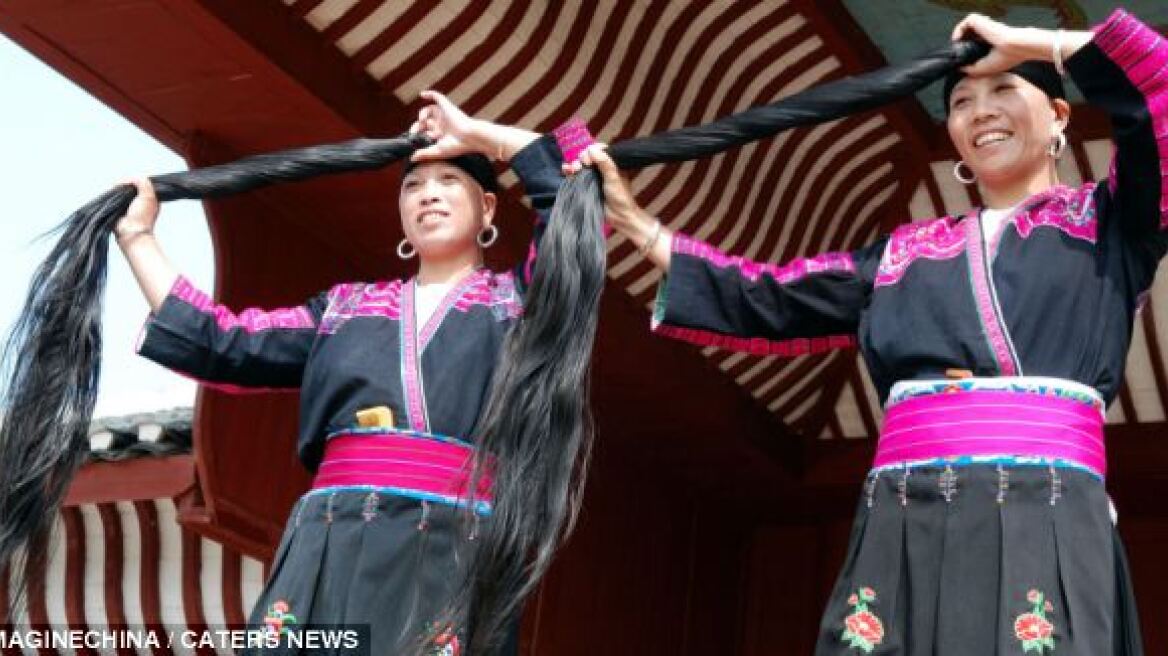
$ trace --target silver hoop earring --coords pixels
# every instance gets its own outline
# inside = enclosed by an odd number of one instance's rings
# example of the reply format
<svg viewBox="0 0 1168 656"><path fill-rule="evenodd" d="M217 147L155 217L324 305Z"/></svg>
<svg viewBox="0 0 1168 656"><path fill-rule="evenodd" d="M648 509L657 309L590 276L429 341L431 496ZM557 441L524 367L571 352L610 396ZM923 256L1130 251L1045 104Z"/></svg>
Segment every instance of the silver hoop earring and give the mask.
<svg viewBox="0 0 1168 656"><path fill-rule="evenodd" d="M1056 160L1061 158L1067 146L1067 138L1064 132L1060 132L1052 137L1050 145L1048 147L1048 153L1050 157Z"/></svg>
<svg viewBox="0 0 1168 656"><path fill-rule="evenodd" d="M498 238L499 232L498 227L492 224L482 231L476 236L476 241L481 248L488 248L494 244Z"/></svg>
<svg viewBox="0 0 1168 656"><path fill-rule="evenodd" d="M957 161L953 168L953 174L956 179L963 184L969 185L975 183L977 179L975 174L971 168L963 161ZM970 170L968 176L962 176L963 167Z"/></svg>
<svg viewBox="0 0 1168 656"><path fill-rule="evenodd" d="M399 243L397 247L397 254L400 259L405 260L411 259L417 255L417 250L408 240L403 238Z"/></svg>

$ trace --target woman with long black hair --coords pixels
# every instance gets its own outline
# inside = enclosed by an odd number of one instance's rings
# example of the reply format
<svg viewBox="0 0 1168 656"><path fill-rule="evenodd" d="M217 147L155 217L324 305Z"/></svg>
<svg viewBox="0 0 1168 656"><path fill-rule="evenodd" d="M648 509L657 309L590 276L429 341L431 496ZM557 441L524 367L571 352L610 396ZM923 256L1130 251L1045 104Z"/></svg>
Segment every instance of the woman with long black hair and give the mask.
<svg viewBox="0 0 1168 656"><path fill-rule="evenodd" d="M235 313L213 301L172 268L152 234L159 206L148 178L134 181L139 193L113 231L152 309L138 353L215 388L299 388L301 402L299 456L315 475L312 488L293 508L267 583L251 618L279 634L306 623L371 625L373 653L460 654L467 644L465 617L450 616L453 606L471 609L481 586L467 580L479 546L498 548L490 539L494 476L516 476L490 459L519 457L492 441L492 455L477 464L475 440L488 407L488 395L506 339L523 313L537 253L560 181L561 150L555 138L470 118L439 93L429 92L414 129L435 142L417 151L404 169L398 196L404 238L396 249L399 258L418 261L417 274L408 279L337 285L296 307ZM498 184L488 156L511 164L537 213L530 257L512 271L497 273L483 267L483 251L497 240ZM525 453L522 465L543 464L540 453ZM503 654L516 650L513 620ZM567 504L548 513L563 520ZM537 480L543 475L530 469L523 474ZM569 478L554 479L564 489Z"/></svg>
<svg viewBox="0 0 1168 656"><path fill-rule="evenodd" d="M747 261L665 228L638 206L617 169L624 153L592 145L567 174L594 163L601 172L609 221L665 273L651 327L657 333L701 344L759 354L795 355L858 344L887 410L873 468L864 482L847 557L821 623L817 654L1117 654L1142 653L1127 568L1104 487L1103 412L1120 387L1135 313L1168 246L1168 40L1120 10L1091 33L1011 27L974 14L957 24L953 38L978 37L993 47L985 58L946 77L947 130L962 161L954 172L963 183L978 184L987 207L901 227L884 239L852 252L828 253L779 265ZM1070 112L1061 75L1069 74L1090 102L1112 115L1117 149L1110 177L1074 188L1058 183L1056 164L1065 147Z"/></svg>

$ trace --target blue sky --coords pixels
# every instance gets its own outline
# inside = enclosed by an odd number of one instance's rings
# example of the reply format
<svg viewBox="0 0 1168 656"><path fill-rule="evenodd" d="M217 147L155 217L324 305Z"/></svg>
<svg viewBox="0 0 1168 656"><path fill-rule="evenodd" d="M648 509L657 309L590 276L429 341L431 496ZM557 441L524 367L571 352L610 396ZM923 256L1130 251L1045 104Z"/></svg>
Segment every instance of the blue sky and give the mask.
<svg viewBox="0 0 1168 656"><path fill-rule="evenodd" d="M44 258L56 238L36 239L80 206L124 178L142 174L153 175L187 168L184 160L0 34L0 79L4 79L4 102L0 103L0 230L0 331L6 337L23 300L32 273ZM96 416L115 415L192 404L195 385L133 354L133 343L149 310L119 250L111 245L110 272L105 301L103 372ZM205 290L211 291L214 278L212 248L201 204L189 200L164 204L157 231L161 245L175 265Z"/></svg>

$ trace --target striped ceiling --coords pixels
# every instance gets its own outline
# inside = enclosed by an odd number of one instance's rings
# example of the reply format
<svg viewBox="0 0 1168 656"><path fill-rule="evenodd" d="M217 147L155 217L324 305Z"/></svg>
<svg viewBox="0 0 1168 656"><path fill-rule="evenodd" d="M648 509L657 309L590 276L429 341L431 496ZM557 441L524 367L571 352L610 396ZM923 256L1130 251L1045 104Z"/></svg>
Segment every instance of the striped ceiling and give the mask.
<svg viewBox="0 0 1168 656"><path fill-rule="evenodd" d="M244 624L267 579L264 563L184 528L179 521L181 497L126 500L98 503L66 504L56 519L45 569L29 573L27 592L11 617L17 629L51 629L61 637L68 631L98 630L110 626L163 629L174 632L232 629ZM190 452L191 408L184 408L97 419L89 425L90 461L112 461ZM7 579L0 579L0 617L4 616L17 597L11 571ZM195 653L176 642L171 649L140 649L138 653L178 654ZM231 650L218 649L216 653L230 656ZM144 640L145 634L138 630L135 635Z"/></svg>
<svg viewBox="0 0 1168 656"><path fill-rule="evenodd" d="M692 0L663 2L602 0L579 2L445 0L420 2L369 0L280 0L297 20L302 20L406 106L418 107L417 92L430 87L444 92L471 115L545 131L576 115L584 119L602 141L611 142L701 122L776 99L863 68L863 48L851 46L857 34L841 30L840 2ZM961 210L973 201L948 174L951 163L910 166L931 159L913 125L892 109L780 135L707 160L642 170L631 181L641 203L668 224L737 255L774 262L817 252L858 248L901 221ZM778 418L801 434L826 438L874 436L881 409L854 350L788 359L749 356L708 348L703 355ZM1155 302L1138 326L1126 387L1112 412L1112 421L1162 421L1166 413L1162 366L1152 369L1146 333L1167 300ZM660 275L616 234L608 242L611 282L648 308ZM1068 180L1087 178L1106 170L1106 143L1074 144L1079 161L1068 162ZM1163 298L1164 286L1158 284L1154 298Z"/></svg>

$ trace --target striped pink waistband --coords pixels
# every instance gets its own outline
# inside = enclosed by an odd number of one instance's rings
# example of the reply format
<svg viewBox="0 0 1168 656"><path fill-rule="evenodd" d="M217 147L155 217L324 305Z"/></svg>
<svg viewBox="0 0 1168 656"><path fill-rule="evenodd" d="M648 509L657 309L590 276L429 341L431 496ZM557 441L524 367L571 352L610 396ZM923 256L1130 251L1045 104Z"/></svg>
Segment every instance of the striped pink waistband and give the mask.
<svg viewBox="0 0 1168 656"><path fill-rule="evenodd" d="M1107 474L1102 415L1098 409L1075 400L1063 397L998 390L970 390L957 393L941 393L914 397L898 402L887 410L873 466L882 467L904 463L965 456L991 456L1030 457L1064 461L1090 469L1102 477Z"/></svg>
<svg viewBox="0 0 1168 656"><path fill-rule="evenodd" d="M386 488L410 495L464 506L469 499L473 447L456 442L420 436L391 433L360 434L331 437L326 443L324 457L312 484L313 489L341 487L373 487ZM477 484L474 498L476 507L490 505L492 484L489 472L484 472Z"/></svg>

